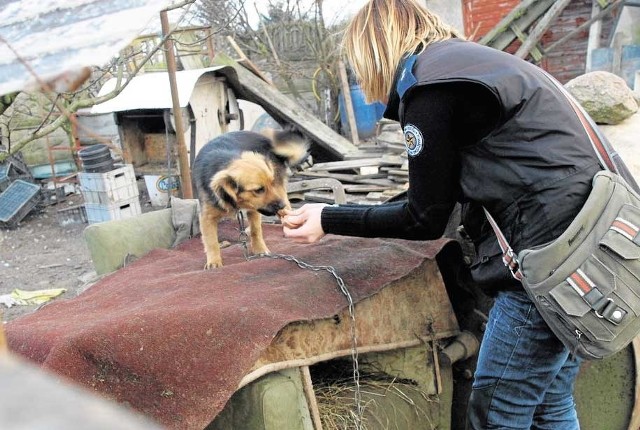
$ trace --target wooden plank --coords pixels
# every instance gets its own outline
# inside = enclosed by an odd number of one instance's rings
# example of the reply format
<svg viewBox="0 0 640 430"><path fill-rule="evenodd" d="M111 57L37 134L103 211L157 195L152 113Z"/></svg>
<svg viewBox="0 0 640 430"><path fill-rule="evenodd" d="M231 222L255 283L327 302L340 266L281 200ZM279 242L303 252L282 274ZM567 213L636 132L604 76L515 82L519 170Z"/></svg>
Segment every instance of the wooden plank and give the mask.
<svg viewBox="0 0 640 430"><path fill-rule="evenodd" d="M480 43L487 45L499 50L504 50L518 37L511 27L515 26L523 31L525 31L553 4L555 0L526 0L516 7L489 33L481 39Z"/></svg>
<svg viewBox="0 0 640 430"><path fill-rule="evenodd" d="M373 175L378 173L379 171L379 167L377 166L363 166L358 169L360 175Z"/></svg>
<svg viewBox="0 0 640 430"><path fill-rule="evenodd" d="M366 199L370 201L376 201L380 202L383 200L384 200L382 192L371 192L367 194Z"/></svg>
<svg viewBox="0 0 640 430"><path fill-rule="evenodd" d="M510 25L530 7L538 0L525 0L512 9L498 24L494 26L492 30L487 33L480 39L479 43L485 45L492 45L492 42L503 33L509 30Z"/></svg>
<svg viewBox="0 0 640 430"><path fill-rule="evenodd" d="M386 154L381 157L382 165L387 165L400 166L408 160L406 158L399 155L390 154Z"/></svg>
<svg viewBox="0 0 640 430"><path fill-rule="evenodd" d="M526 41L528 37L517 25L513 24L510 28L514 32L516 36L520 41L522 44ZM542 59L542 55L538 48L536 47L535 47L531 49L531 55L533 59L537 62L538 62Z"/></svg>
<svg viewBox="0 0 640 430"><path fill-rule="evenodd" d="M530 32L527 39L525 40L517 51L515 55L523 59L527 57L532 50L538 43L549 27L552 21L556 19L569 4L571 0L559 0L550 7L542 18L538 21Z"/></svg>
<svg viewBox="0 0 640 430"><path fill-rule="evenodd" d="M388 179L374 178L363 178L358 175L352 174L339 174L333 173L329 175L327 173L313 172L304 172L303 175L310 177L329 177L334 178L342 182L349 182L359 184L366 184L386 186L395 186L396 184ZM386 175L382 175L383 178L386 178Z"/></svg>
<svg viewBox="0 0 640 430"><path fill-rule="evenodd" d="M346 159L348 160L332 162L317 163L307 169L309 171L332 171L341 170L358 169L370 166L400 166L404 164L405 159L397 155L384 155L376 158Z"/></svg>
<svg viewBox="0 0 640 430"><path fill-rule="evenodd" d="M350 89L347 76L346 69L344 62L340 60L338 63L339 73L342 90L343 93L344 105L347 116L352 141L355 145L359 145L359 138L357 129L357 125L354 112Z"/></svg>
<svg viewBox="0 0 640 430"><path fill-rule="evenodd" d="M312 191L304 193L304 197L305 201L324 203L332 204L335 203L333 193L320 191ZM354 203L352 196L347 195L346 203Z"/></svg>
<svg viewBox="0 0 640 430"><path fill-rule="evenodd" d="M246 64L247 68L251 69L258 76L271 85L273 84L258 68L246 55L244 52L235 41L232 36L227 36L227 40L228 42L240 57L240 61Z"/></svg>
<svg viewBox="0 0 640 430"><path fill-rule="evenodd" d="M378 159L356 159L332 162L317 163L306 170L311 171L334 171L338 170L359 169L360 167L371 166L379 166L383 163L381 159L377 158Z"/></svg>
<svg viewBox="0 0 640 430"><path fill-rule="evenodd" d="M393 181L397 187L399 185L405 184L407 183L407 179L405 178L394 176L389 176L389 179Z"/></svg>
<svg viewBox="0 0 640 430"><path fill-rule="evenodd" d="M378 173L369 175L362 175L354 173L339 173L324 171L313 172L307 171L297 173L298 176L306 176L315 178L322 177L327 177L339 179L340 181L344 181L348 182L353 179L361 180L366 179L381 179L386 178L387 174L383 172Z"/></svg>
<svg viewBox="0 0 640 430"><path fill-rule="evenodd" d="M380 158L382 154L384 154L386 150L386 148L380 148L379 150L373 151L359 151L345 155L344 160L349 160L367 158Z"/></svg>
<svg viewBox="0 0 640 430"><path fill-rule="evenodd" d="M393 169L388 171L389 174L398 176L408 178L409 174L408 170L403 170Z"/></svg>
<svg viewBox="0 0 640 430"><path fill-rule="evenodd" d="M226 77L238 97L260 104L277 122L295 124L300 131L338 159L343 159L344 155L356 151L357 147L345 138L333 130L293 100L226 55L219 53L214 60L215 65L224 65L230 67L222 68L217 72Z"/></svg>
<svg viewBox="0 0 640 430"><path fill-rule="evenodd" d="M353 185L345 185L344 188L347 193L358 193L381 192L386 190L389 186L380 186L364 184L357 184Z"/></svg>

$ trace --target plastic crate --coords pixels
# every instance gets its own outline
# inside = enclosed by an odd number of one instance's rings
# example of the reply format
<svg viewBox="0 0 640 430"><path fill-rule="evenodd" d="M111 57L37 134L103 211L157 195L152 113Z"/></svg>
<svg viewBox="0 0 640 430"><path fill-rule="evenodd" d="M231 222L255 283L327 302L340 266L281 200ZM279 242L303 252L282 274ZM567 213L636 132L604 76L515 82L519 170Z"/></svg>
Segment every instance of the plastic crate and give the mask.
<svg viewBox="0 0 640 430"><path fill-rule="evenodd" d="M16 153L18 154L13 154L8 156L5 160L7 162L11 162L18 173L17 174L30 176L30 170L28 166L25 162L23 158L21 153Z"/></svg>
<svg viewBox="0 0 640 430"><path fill-rule="evenodd" d="M76 205L60 209L57 212L57 216L58 222L61 227L65 227L69 225L86 223L88 222L87 217L86 210L84 205Z"/></svg>
<svg viewBox="0 0 640 430"><path fill-rule="evenodd" d="M104 191L97 191L88 189L81 185L81 190L85 203L94 204L106 205L118 203L139 196L139 191L137 181L132 183L120 186Z"/></svg>
<svg viewBox="0 0 640 430"><path fill-rule="evenodd" d="M99 204L85 203L84 207L85 207L87 219L90 224L113 220L123 219L133 217L141 214L141 208L138 196L112 204L103 205Z"/></svg>
<svg viewBox="0 0 640 430"><path fill-rule="evenodd" d="M86 204L110 205L127 201L139 195L139 191L132 165L124 165L126 166L104 173L79 173L78 176L81 187L82 194Z"/></svg>
<svg viewBox="0 0 640 430"><path fill-rule="evenodd" d="M9 185L11 181L10 176L10 171L11 171L13 167L11 162L6 162L2 164L0 164L0 191L4 191Z"/></svg>
<svg viewBox="0 0 640 430"><path fill-rule="evenodd" d="M29 174L25 173L11 161L6 161L0 165L0 192L6 190L10 184L14 181L18 179L27 179L31 176Z"/></svg>
<svg viewBox="0 0 640 430"><path fill-rule="evenodd" d="M120 168L103 173L93 173L79 172L78 177L81 185L85 188L94 191L107 191L127 185L136 182L135 173L132 165L128 164Z"/></svg>
<svg viewBox="0 0 640 430"><path fill-rule="evenodd" d="M41 194L39 185L22 180L14 180L0 195L0 227L12 228L16 227L21 220L39 203Z"/></svg>

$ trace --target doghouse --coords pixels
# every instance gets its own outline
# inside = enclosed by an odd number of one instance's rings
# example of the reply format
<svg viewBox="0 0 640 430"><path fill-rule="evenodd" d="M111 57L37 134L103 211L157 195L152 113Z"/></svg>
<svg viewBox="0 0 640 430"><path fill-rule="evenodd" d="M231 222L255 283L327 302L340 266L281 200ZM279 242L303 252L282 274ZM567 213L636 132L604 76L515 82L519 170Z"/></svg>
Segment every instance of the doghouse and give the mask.
<svg viewBox="0 0 640 430"><path fill-rule="evenodd" d="M124 162L133 165L138 174L166 174L168 165L173 168L171 173L176 174L177 154L174 116L168 73L160 72L143 74L134 78L117 97L95 106L79 115L79 138L90 144L97 137L85 130L96 130L112 143L116 152L120 150ZM233 91L224 76L216 73L221 67L181 71L176 73L177 90L185 132L184 139L191 161L200 147L213 137L225 132L242 128L244 119ZM115 78L106 82L99 95L109 94L117 84Z"/></svg>

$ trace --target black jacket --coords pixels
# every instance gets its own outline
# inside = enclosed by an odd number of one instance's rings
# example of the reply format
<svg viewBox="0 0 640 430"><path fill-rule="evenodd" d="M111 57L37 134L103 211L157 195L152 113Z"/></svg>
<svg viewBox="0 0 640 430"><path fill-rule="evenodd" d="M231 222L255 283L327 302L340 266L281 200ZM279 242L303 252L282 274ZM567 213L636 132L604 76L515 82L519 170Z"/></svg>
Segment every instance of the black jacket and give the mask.
<svg viewBox="0 0 640 430"><path fill-rule="evenodd" d="M463 204L463 223L476 247L477 258L472 267L472 276L488 291L521 288L504 267L497 241L482 212L482 205L490 211L516 251L553 240L562 233L583 205L591 188L591 178L600 167L582 125L566 99L539 68L512 55L467 41L454 39L432 44L421 54L408 57L399 68L395 90L390 96L385 116L399 120L409 141L408 145L410 178L409 202L405 208L419 224L426 225L433 221L434 205L452 208L449 201L431 202L418 193L430 193L429 189L421 183L420 157L424 155L422 147L431 144L424 136L429 130L415 131L405 118L416 114L406 109L420 109L415 103L407 104L413 94L431 86L462 83L481 86L495 97L498 113L497 122L485 136L472 144L455 147L456 177L446 180L457 182L457 200ZM323 228L330 233L341 208L328 208L323 211ZM435 237L443 231L431 231L418 239ZM421 144L420 151L410 147L416 142ZM398 237L412 238L408 233Z"/></svg>

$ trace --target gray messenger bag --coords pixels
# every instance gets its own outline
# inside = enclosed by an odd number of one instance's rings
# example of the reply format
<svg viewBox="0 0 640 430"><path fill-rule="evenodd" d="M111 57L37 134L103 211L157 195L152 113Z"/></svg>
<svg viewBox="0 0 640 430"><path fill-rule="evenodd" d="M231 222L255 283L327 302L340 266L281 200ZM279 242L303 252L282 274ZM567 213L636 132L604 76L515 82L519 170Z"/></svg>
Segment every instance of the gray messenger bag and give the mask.
<svg viewBox="0 0 640 430"><path fill-rule="evenodd" d="M636 182L603 137L589 118L560 84L553 81L566 95L583 124L605 170L598 172L593 179L593 188L584 206L565 232L553 242L537 247L521 250L516 254L486 209L485 213L495 232L503 252L503 261L515 278L521 281L525 290L553 332L573 354L585 359L603 359L626 347L640 331L640 197Z"/></svg>

